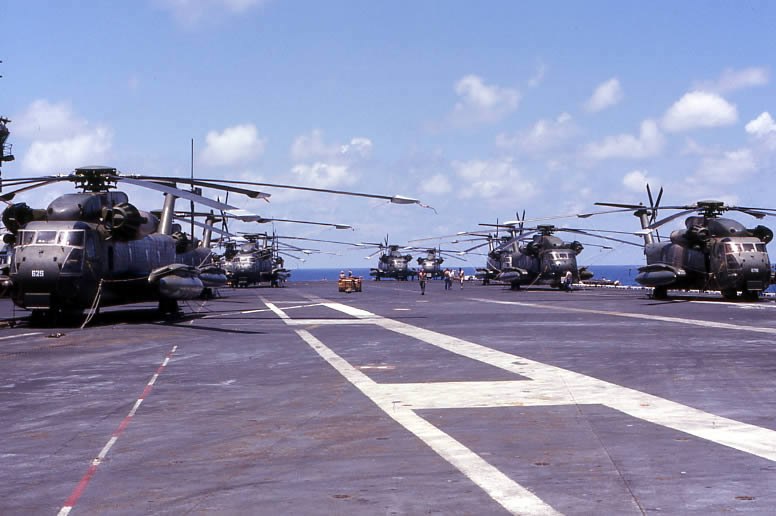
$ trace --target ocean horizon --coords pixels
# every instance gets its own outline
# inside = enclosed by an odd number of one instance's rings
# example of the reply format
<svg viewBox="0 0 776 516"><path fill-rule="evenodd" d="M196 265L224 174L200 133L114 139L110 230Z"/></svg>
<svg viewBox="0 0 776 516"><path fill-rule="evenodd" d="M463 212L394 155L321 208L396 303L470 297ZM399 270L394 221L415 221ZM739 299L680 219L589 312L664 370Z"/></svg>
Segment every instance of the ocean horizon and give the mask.
<svg viewBox="0 0 776 516"><path fill-rule="evenodd" d="M372 279L369 274L371 267L363 267L359 268L342 269L334 268L305 268L291 269L291 275L287 281L321 281L338 280L340 271L343 270L347 274L350 270L356 277L361 276L366 279ZM586 268L594 274L593 279L605 279L615 281L619 281L623 285L627 285L636 286L635 277L638 273L638 265L602 265L600 266L589 266ZM474 275L475 271L475 267L462 267L466 275Z"/></svg>

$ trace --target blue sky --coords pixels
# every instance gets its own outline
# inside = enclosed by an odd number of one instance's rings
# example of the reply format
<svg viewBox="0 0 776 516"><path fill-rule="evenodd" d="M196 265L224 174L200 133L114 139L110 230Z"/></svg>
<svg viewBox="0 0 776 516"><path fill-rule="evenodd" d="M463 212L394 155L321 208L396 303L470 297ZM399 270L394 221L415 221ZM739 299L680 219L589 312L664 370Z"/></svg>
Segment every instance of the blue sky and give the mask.
<svg viewBox="0 0 776 516"><path fill-rule="evenodd" d="M301 2L270 0L140 0L133 2L3 2L0 7L3 29L0 72L0 114L10 117L15 160L2 168L4 178L64 172L83 164L107 164L129 173L189 175L190 139L195 139L195 175L296 184L416 197L433 206L438 213L415 206L270 189L271 202L231 198L230 202L265 216L350 223L357 232L276 224L278 233L371 242L388 236L394 242L478 228L476 223L512 219L517 209L534 218L592 210L594 201L645 201L644 184L665 188L664 203L683 204L709 198L774 209L773 169L776 146L773 64L775 4L771 2L440 2ZM579 258L585 264L637 264L643 261L639 248L603 251L589 246ZM638 220L626 214L560 222L581 227L636 230ZM310 256L304 266L367 266L366 252L349 252L343 256ZM126 188L140 208L153 209L162 205L158 194ZM31 192L24 200L35 207L45 204L64 189ZM231 229L257 230L255 224Z"/></svg>

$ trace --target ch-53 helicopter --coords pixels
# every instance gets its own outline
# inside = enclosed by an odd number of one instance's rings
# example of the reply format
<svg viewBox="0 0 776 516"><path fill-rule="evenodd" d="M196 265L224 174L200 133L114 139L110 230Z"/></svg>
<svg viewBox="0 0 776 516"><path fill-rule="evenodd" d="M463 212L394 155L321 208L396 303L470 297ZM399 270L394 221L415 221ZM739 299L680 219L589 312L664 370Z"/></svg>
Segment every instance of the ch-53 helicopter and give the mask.
<svg viewBox="0 0 776 516"><path fill-rule="evenodd" d="M756 299L774 280L766 247L773 237L773 232L762 224L750 229L732 219L720 217L726 211L738 211L759 219L776 213L775 209L729 206L715 200L699 201L695 205L679 206L659 206L663 191L662 187L655 203L647 186L650 206L616 203L595 203L598 205L619 208L611 211L632 211L640 220L647 264L640 268L636 280L641 285L653 287L654 298L665 298L669 289L719 290L726 299L735 299L740 291L745 298ZM671 232L669 241L661 241L657 229L669 222L694 212L699 214L685 218L685 228ZM682 210L660 220L656 220L659 210Z"/></svg>
<svg viewBox="0 0 776 516"><path fill-rule="evenodd" d="M576 282L592 278L593 274L583 267L578 267L576 257L585 248L579 241L567 242L553 234L557 232L567 232L633 245L639 245L622 239L598 235L590 232L599 230L559 227L552 225L538 225L534 227L524 227L525 220L524 214L522 219L501 224L479 224L483 226L496 228L496 234L477 232L462 232L455 235L457 237L468 236L485 242L465 250L466 254L487 245L488 251L485 266L476 269L475 277L487 284L494 280L509 283L512 289L519 290L522 286L547 285L556 288L561 288L566 274L570 271L572 281ZM499 237L498 229L506 229L507 235ZM586 245L611 249L611 247L593 244Z"/></svg>
<svg viewBox="0 0 776 516"><path fill-rule="evenodd" d="M379 281L384 278L393 278L400 281L406 281L413 278L417 275L417 271L410 268L409 264L413 258L410 254L402 255L400 251L405 249L398 245L388 243L387 235L384 243L363 243L355 245L365 247L376 247L378 250L364 259L370 259L379 254L378 263L378 267L370 269L370 274L374 279Z"/></svg>
<svg viewBox="0 0 776 516"><path fill-rule="evenodd" d="M3 213L3 222L10 233L5 240L15 246L8 278L3 279L15 304L32 311L36 318L46 317L55 320L61 312L146 301L158 301L161 312L177 312L177 301L198 297L204 289L225 285L226 278L223 271L214 265L209 244L212 229L206 229L201 244L177 229L173 223L176 198L185 198L247 221L261 218L244 210L174 187L178 183L229 191L255 198L268 198L269 194L243 189L232 184L248 185L252 182L132 175L122 174L112 167L93 166L79 168L70 174L25 178L5 179L4 184L18 189L0 195L0 200L7 203L18 194L39 187L62 182L73 182L82 192L62 195L51 202L46 210L32 209L24 203L12 204ZM119 182L145 187L166 194L160 218L131 204L126 193L114 189ZM399 196L394 197L305 187L261 183L269 186L385 199L398 204L420 204L417 200Z"/></svg>
<svg viewBox="0 0 776 516"><path fill-rule="evenodd" d="M342 244L348 243L325 240L277 235L273 233L239 232L240 237L228 231L227 220L241 218L223 213L217 217L213 213L197 213L177 212L175 218L182 221L195 217L205 217L205 224L192 220L193 224L202 227L212 226L213 222L222 222L221 229L211 228L211 231L216 232L226 238L218 242L224 251L217 261L226 274L228 285L232 287L245 287L263 282L269 282L271 286L278 286L278 282L283 282L291 275L291 271L285 268L283 255L305 261L292 252L311 254L320 250L300 248L289 243L284 240L301 240ZM340 229L353 229L350 225L299 220L260 217L254 221L259 223L278 222L324 226ZM233 240L241 237L241 241Z"/></svg>
<svg viewBox="0 0 776 516"><path fill-rule="evenodd" d="M301 261L305 260L299 254L309 255L315 253L323 253L320 249L304 248L290 244L285 240L296 240L348 245L348 243L335 241L264 233L239 233L247 242L240 244L233 241L226 244L234 250L224 254L221 264L226 272L229 285L233 287L244 287L262 282L269 282L272 287L277 286L291 276L291 271L285 267L285 257L290 257Z"/></svg>
<svg viewBox="0 0 776 516"><path fill-rule="evenodd" d="M443 250L440 248L428 248L408 247L404 250L418 250L426 253L425 256L420 256L417 258L418 268L426 273L426 277L431 279L444 277L444 271L441 266L445 261L445 257L454 258L465 262L466 260L457 255L465 253L453 250Z"/></svg>

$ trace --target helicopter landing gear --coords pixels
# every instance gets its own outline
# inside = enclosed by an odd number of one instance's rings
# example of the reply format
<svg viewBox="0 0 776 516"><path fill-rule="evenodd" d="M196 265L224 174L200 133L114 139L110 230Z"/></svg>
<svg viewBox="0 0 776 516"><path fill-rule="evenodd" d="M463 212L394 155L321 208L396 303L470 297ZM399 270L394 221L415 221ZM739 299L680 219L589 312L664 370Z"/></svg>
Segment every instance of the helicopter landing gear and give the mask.
<svg viewBox="0 0 776 516"><path fill-rule="evenodd" d="M54 306L48 309L33 309L30 318L30 322L33 326L44 327L66 326L79 325L83 314L83 310L77 309L65 309L58 306Z"/></svg>
<svg viewBox="0 0 776 516"><path fill-rule="evenodd" d="M513 290L518 291L516 290L521 290L521 287L519 283L517 282L514 282L510 283L510 289Z"/></svg>
<svg viewBox="0 0 776 516"><path fill-rule="evenodd" d="M742 297L747 300L751 301L755 301L759 299L760 293L760 291L754 290L744 290L742 293Z"/></svg>
<svg viewBox="0 0 776 516"><path fill-rule="evenodd" d="M724 298L729 300L733 300L737 299L738 295L738 293L736 289L724 289L720 292Z"/></svg>
<svg viewBox="0 0 776 516"><path fill-rule="evenodd" d="M176 316L180 314L180 309L177 300L174 299L162 298L159 302L158 310L161 315L168 316Z"/></svg>
<svg viewBox="0 0 776 516"><path fill-rule="evenodd" d="M658 287L654 287L652 297L655 299L665 299L668 297L667 294L668 289L664 286L656 286Z"/></svg>

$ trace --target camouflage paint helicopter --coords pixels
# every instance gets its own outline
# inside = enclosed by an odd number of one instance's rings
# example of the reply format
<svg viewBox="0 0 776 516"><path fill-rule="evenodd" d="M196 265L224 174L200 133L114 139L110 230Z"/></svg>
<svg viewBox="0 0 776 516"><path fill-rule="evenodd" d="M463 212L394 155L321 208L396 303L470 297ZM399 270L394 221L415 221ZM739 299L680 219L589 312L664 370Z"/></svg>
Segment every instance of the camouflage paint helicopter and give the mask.
<svg viewBox="0 0 776 516"><path fill-rule="evenodd" d="M215 266L209 244L211 230L206 230L201 243L178 230L173 223L176 198L185 198L248 221L261 218L244 210L171 186L181 183L234 192L254 198L267 198L268 194L221 183L228 181L147 176L126 175L109 166L80 167L70 174L4 180L17 190L0 195L0 199L7 203L16 195L35 188L61 182L73 182L83 192L63 195L51 202L46 210L36 210L22 203L11 205L3 212L3 221L10 234L7 242L15 246L8 279L2 279L8 285L11 298L16 305L32 310L34 316L54 319L64 311L82 312L86 308L146 301L158 301L162 312L177 312L177 301L198 297L205 288L220 286L227 282L224 272ZM164 207L159 218L130 204L126 193L114 190L120 181L165 193ZM380 198L403 204L420 203L413 199L281 185L272 186Z"/></svg>
<svg viewBox="0 0 776 516"><path fill-rule="evenodd" d="M413 257L410 254L402 255L400 250L405 249L398 245L389 244L387 235L384 243L362 243L357 245L362 246L378 248L376 252L364 258L370 259L379 254L378 263L378 267L370 269L370 274L374 279L379 281L384 278L392 278L401 281L406 281L413 278L417 275L417 271L413 270L409 265Z"/></svg>
<svg viewBox="0 0 776 516"><path fill-rule="evenodd" d="M767 215L776 215L775 209L728 206L719 201L708 200L685 206L659 206L662 195L662 187L654 204L648 187L649 206L617 203L596 203L597 205L622 208L614 211L632 211L640 220L644 242L644 248L647 264L640 268L636 280L639 284L655 288L652 295L656 298L665 298L669 289L719 290L726 299L735 299L740 291L745 298L756 299L774 280L766 247L773 237L773 232L762 224L750 229L732 219L720 217L726 211L738 211L760 219ZM685 228L671 232L669 241L661 241L658 233L654 238L652 232L671 221L694 212L699 215L686 217ZM656 220L659 210L682 210L661 220Z"/></svg>

